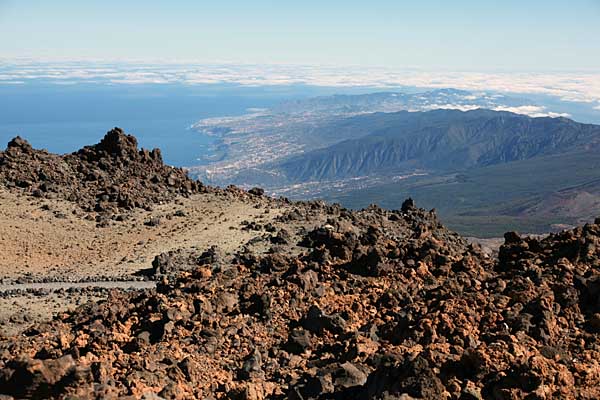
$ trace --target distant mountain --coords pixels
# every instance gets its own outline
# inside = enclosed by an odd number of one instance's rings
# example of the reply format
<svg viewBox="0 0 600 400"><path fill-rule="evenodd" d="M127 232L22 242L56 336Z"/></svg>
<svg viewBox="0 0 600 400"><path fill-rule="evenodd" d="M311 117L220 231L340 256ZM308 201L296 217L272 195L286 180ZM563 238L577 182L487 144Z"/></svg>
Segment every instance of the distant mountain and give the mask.
<svg viewBox="0 0 600 400"><path fill-rule="evenodd" d="M575 150L587 150L597 147L600 142L600 126L578 123L566 118L533 118L519 114L478 109L465 112L454 110L438 110L427 112L402 112L387 114L379 113L354 117L342 123L371 133L357 139L349 140L328 147L292 157L273 167L292 183L319 180L327 180L418 169L445 173L475 167L481 167Z"/></svg>
<svg viewBox="0 0 600 400"><path fill-rule="evenodd" d="M339 143L345 140L360 138L371 133L388 122L379 118L369 119L370 125L359 124L360 119L351 118L376 113L391 113L401 111L428 111L436 109L448 109L471 110L479 108L498 110L510 110L537 115L553 115L557 114L531 100L492 92L473 92L451 89L439 89L419 93L384 92L355 95L337 95L285 101L266 109L251 109L246 115L203 119L194 124L193 128L200 132L217 138L217 143L201 161L201 165L189 165L191 174L209 183L225 185L233 182L244 183L243 177L261 174L268 180L268 172L263 168L265 164Z"/></svg>
<svg viewBox="0 0 600 400"><path fill-rule="evenodd" d="M295 198L321 198L339 202L348 207L359 208L375 203L397 209L406 197L412 197L425 206L437 209L446 223L463 233L478 236L494 236L511 227L534 233L545 232L588 221L600 213L600 126L580 123L566 118L533 117L507 112L478 109L469 111L447 110L365 114L333 121L326 125L325 136L338 131L340 136L351 135L353 139L345 140L329 146L260 165L251 169L239 171L235 177L237 183L265 186L269 192Z"/></svg>
<svg viewBox="0 0 600 400"><path fill-rule="evenodd" d="M410 196L428 208L436 208L443 221L458 231L470 236L488 237L501 236L503 230L512 229L532 233L542 233L592 221L600 215L600 153L596 150L579 150L487 166L471 168L460 172L434 173L412 176L398 180L383 180L373 185L348 185L339 190L334 190L336 184L328 183L329 190L320 192L319 196L352 208L362 208L374 203L390 208L398 208L406 197Z"/></svg>
<svg viewBox="0 0 600 400"><path fill-rule="evenodd" d="M339 202L348 207L359 208L375 203L397 209L406 197L412 197L425 207L436 208L445 222L461 233L478 236L495 236L515 227L525 232L540 233L586 222L600 213L600 126L580 123L561 116L560 108L550 110L530 100L489 93L445 89L421 93L404 93L394 92L328 96L284 102L268 110L256 110L244 116L204 120L195 125L197 129L218 137L218 161L191 168L190 173L209 183L220 185L262 186L270 193L296 199L320 198Z"/></svg>

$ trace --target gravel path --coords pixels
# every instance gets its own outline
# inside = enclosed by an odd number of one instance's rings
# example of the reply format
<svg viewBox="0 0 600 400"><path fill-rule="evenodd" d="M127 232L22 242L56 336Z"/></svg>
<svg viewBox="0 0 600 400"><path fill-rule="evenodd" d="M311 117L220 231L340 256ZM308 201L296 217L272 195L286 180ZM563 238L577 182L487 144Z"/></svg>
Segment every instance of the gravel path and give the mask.
<svg viewBox="0 0 600 400"><path fill-rule="evenodd" d="M0 293L15 290L54 290L76 288L91 288L124 289L148 289L156 287L156 282L152 281L97 281L95 282L59 282L37 283L9 284L0 284Z"/></svg>

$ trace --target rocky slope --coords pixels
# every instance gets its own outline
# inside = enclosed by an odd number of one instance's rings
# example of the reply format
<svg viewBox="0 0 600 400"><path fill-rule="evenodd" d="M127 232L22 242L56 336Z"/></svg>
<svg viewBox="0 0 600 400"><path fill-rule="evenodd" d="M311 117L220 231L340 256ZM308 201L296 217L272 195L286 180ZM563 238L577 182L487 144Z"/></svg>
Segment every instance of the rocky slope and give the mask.
<svg viewBox="0 0 600 400"><path fill-rule="evenodd" d="M86 304L47 323L37 323L19 336L0 339L0 393L9 398L93 398L364 399L502 399L599 398L600 388L600 221L539 240L508 233L496 259L442 226L434 213L419 209L408 199L399 210L386 210L373 206L357 212L320 202L289 202L265 199L257 189L251 193L229 189L233 196L280 210L272 222L242 221L240 230L262 232L228 257L217 249L184 248L157 256L152 271L160 277L156 289L132 292L113 291L106 300Z"/></svg>
<svg viewBox="0 0 600 400"><path fill-rule="evenodd" d="M118 127L107 133L100 143L86 147L74 153L61 156L49 153L43 150L34 150L28 142L18 136L12 140L5 151L0 153L0 184L10 188L20 188L37 197L60 198L76 202L85 210L113 214L135 208L151 208L153 204L175 199L175 195L187 195L199 191L202 187L199 183L188 178L183 170L168 166L163 163L160 150L137 150L137 141L133 136L127 135Z"/></svg>

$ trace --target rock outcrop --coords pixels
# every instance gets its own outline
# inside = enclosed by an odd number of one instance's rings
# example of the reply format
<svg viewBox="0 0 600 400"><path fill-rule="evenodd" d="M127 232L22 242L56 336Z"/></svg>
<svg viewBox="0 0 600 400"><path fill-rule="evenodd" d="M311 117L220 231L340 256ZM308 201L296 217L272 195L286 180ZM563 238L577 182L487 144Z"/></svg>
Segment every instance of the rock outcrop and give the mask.
<svg viewBox="0 0 600 400"><path fill-rule="evenodd" d="M125 134L120 128L113 128L98 144L85 147L74 153L63 155L52 154L44 150L36 150L24 139L17 137L10 142L6 150L0 153L0 184L10 188L18 188L37 197L59 198L75 202L81 206L85 211L111 214L136 208L150 208L155 204L171 200L177 195L185 196L199 191L203 188L200 183L189 178L184 170L164 165L159 149L149 151L144 149L138 150L136 137Z"/></svg>

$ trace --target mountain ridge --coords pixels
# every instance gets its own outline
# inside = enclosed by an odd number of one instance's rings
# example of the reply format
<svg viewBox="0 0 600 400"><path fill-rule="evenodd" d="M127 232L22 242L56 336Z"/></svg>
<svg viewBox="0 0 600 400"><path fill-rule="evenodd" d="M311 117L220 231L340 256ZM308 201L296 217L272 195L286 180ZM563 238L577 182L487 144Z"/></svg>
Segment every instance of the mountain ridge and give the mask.
<svg viewBox="0 0 600 400"><path fill-rule="evenodd" d="M567 151L575 146L597 146L600 139L600 126L577 123L569 119L544 117L533 118L508 112L485 110L460 111L456 110L436 110L417 114L402 111L391 115L374 114L355 118L358 123L367 123L374 119L386 118L390 126L377 129L361 138L345 141L329 147L293 157L273 167L279 169L291 182L359 176L394 168L399 170L413 168L453 171L463 169L525 159L558 151ZM583 141L593 139L593 143Z"/></svg>
<svg viewBox="0 0 600 400"><path fill-rule="evenodd" d="M316 198L339 202L350 208L363 208L374 202L392 208L399 207L404 198L411 196L424 206L438 209L442 219L455 229L470 236L491 237L501 235L506 227L515 226L526 232L543 233L577 225L590 220L600 208L600 192L593 182L598 179L598 150L600 143L600 125L580 123L564 117L530 117L510 112L480 109L471 111L441 110L422 112L372 113L342 119L323 126L327 135L352 136L352 139L228 174L232 182L248 187L257 185L265 187L268 193L287 196L293 199ZM452 196L461 200L451 201Z"/></svg>

